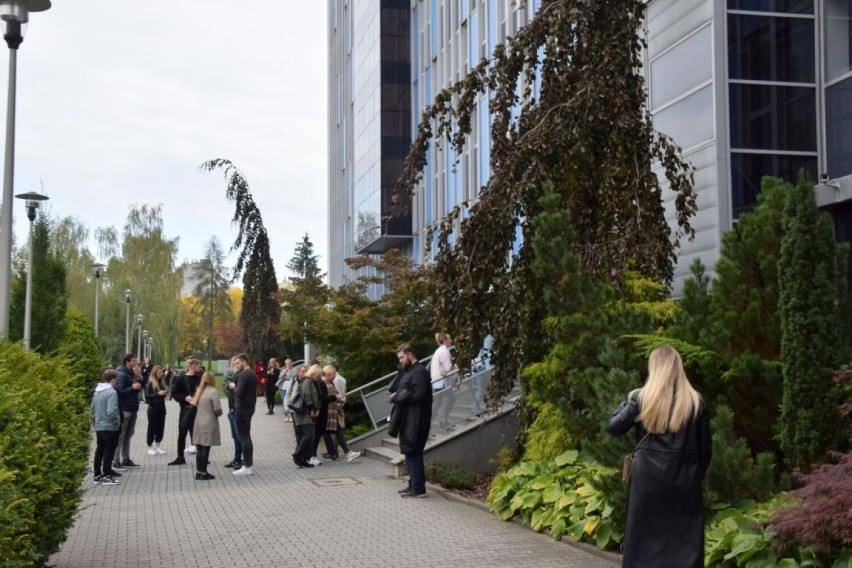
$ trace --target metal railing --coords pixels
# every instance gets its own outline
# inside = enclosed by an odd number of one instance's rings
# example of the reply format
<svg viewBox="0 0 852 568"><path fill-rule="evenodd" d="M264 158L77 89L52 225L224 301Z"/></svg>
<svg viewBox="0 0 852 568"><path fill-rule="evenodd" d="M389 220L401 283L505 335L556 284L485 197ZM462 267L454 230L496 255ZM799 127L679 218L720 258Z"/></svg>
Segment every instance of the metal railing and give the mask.
<svg viewBox="0 0 852 568"><path fill-rule="evenodd" d="M440 381L450 381L451 386L435 391L433 388L433 422L437 428L449 428L481 414L485 408L484 397L491 379L492 368L475 359L471 368L479 370L469 373L464 373L459 368L445 377L433 380L433 384ZM388 419L393 405L388 399L388 390L397 373L395 371L348 392L346 397L360 396L372 424L373 430ZM431 356L419 361L426 367L431 360Z"/></svg>

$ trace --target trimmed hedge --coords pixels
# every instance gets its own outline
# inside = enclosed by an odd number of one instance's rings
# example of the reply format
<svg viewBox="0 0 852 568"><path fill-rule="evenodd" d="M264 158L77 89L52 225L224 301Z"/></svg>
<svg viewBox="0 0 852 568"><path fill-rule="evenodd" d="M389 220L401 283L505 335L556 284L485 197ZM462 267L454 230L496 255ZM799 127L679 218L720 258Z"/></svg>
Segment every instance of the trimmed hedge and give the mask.
<svg viewBox="0 0 852 568"><path fill-rule="evenodd" d="M71 362L63 357L46 357L33 352L24 352L19 343L0 342L0 486L0 565L7 567L43 565L60 546L73 522L83 492L81 482L86 473L90 439L90 416L86 389L81 387L81 378L71 370Z"/></svg>

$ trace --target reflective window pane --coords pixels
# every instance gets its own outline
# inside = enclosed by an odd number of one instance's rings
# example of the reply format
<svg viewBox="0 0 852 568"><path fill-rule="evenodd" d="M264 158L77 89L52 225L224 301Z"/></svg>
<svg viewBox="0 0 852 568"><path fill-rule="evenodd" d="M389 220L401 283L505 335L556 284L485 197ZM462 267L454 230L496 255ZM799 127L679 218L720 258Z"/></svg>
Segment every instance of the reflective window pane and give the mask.
<svg viewBox="0 0 852 568"><path fill-rule="evenodd" d="M814 83L815 74L814 20L764 16L729 14L728 21L729 75L735 79Z"/></svg>
<svg viewBox="0 0 852 568"><path fill-rule="evenodd" d="M813 156L780 156L731 152L731 178L733 218L752 210L757 201L762 176L772 176L781 178L791 182L797 182L799 170L804 168L811 181L817 180L817 158Z"/></svg>
<svg viewBox="0 0 852 568"><path fill-rule="evenodd" d="M731 148L772 149L794 151L817 151L817 134L815 88L807 87L786 87L765 85L731 84L729 104Z"/></svg>
<svg viewBox="0 0 852 568"><path fill-rule="evenodd" d="M814 13L814 0L728 0L728 8L734 10L762 11L773 12L796 13L805 13L810 14Z"/></svg>
<svg viewBox="0 0 852 568"><path fill-rule="evenodd" d="M672 100L707 80L712 79L712 44L711 27L707 26L679 44L652 62L650 67L652 110Z"/></svg>
<svg viewBox="0 0 852 568"><path fill-rule="evenodd" d="M696 92L667 108L653 115L653 124L655 129L672 137L676 144L685 149L693 147L714 137L713 106L713 97L712 84Z"/></svg>
<svg viewBox="0 0 852 568"><path fill-rule="evenodd" d="M826 76L829 81L851 70L852 70L852 27L852 0L825 0L826 25L825 55Z"/></svg>
<svg viewBox="0 0 852 568"><path fill-rule="evenodd" d="M826 91L826 125L828 172L831 177L835 178L852 174L852 77L830 87Z"/></svg>

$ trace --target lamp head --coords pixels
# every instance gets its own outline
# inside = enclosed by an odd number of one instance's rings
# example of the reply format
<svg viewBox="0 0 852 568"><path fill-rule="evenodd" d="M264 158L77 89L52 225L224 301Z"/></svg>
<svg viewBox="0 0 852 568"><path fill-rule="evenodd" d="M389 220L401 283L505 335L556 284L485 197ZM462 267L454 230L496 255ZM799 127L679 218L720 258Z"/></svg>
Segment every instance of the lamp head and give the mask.
<svg viewBox="0 0 852 568"><path fill-rule="evenodd" d="M2 22L5 41L10 49L17 49L22 43L26 25L29 19L29 13L44 11L50 8L51 4L50 0L0 0L0 22Z"/></svg>
<svg viewBox="0 0 852 568"><path fill-rule="evenodd" d="M136 317L137 324L140 326L141 326L144 319L144 317L142 314L138 314Z"/></svg>
<svg viewBox="0 0 852 568"><path fill-rule="evenodd" d="M100 278L104 268L105 268L105 265L101 263L95 263L91 265L91 266L94 272L94 274L96 278Z"/></svg>
<svg viewBox="0 0 852 568"><path fill-rule="evenodd" d="M128 289L124 291L124 296L125 302L129 304L132 298L132 291Z"/></svg>

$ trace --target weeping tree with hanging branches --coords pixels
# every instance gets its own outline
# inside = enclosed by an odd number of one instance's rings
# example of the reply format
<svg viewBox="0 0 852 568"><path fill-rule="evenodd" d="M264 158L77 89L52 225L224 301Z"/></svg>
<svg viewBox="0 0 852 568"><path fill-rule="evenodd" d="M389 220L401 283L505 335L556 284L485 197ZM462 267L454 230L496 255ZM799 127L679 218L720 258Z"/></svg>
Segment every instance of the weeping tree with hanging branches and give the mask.
<svg viewBox="0 0 852 568"><path fill-rule="evenodd" d="M235 212L231 222L238 226L238 234L230 251L238 250L239 254L232 275L232 281L242 275L244 291L240 316L241 337L247 353L252 359L265 361L280 354L281 341L277 331L280 320L280 306L277 301L278 285L273 261L271 257L268 236L260 211L253 199L248 182L237 168L228 159L213 159L199 166L202 171L222 170L227 181L226 198L235 205Z"/></svg>
<svg viewBox="0 0 852 568"><path fill-rule="evenodd" d="M542 299L547 288L580 274L553 274L553 283L536 277L532 267L540 260L530 244L535 236L535 220L542 211L544 188L558 194L571 230L564 233L562 247L576 257L579 271L618 290L626 269L670 285L679 239L694 236L689 220L696 210L692 168L682 159L679 148L671 139L654 131L646 107L646 91L641 70L643 41L639 34L646 4L642 0L543 0L539 12L518 34L496 48L491 59L483 59L462 81L438 93L423 115L393 197L397 212L406 207L423 175L429 144L445 144L462 153L480 104L488 104L492 121L490 155L491 177L474 199L461 203L437 226L436 285L439 291L438 325L457 334L457 361L470 360L488 332L495 338L492 361L495 365L490 395L498 399L510 390L522 363L539 360L549 348L549 340L540 323L549 315ZM666 221L663 200L664 182L672 193L675 230Z"/></svg>

